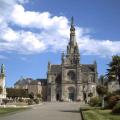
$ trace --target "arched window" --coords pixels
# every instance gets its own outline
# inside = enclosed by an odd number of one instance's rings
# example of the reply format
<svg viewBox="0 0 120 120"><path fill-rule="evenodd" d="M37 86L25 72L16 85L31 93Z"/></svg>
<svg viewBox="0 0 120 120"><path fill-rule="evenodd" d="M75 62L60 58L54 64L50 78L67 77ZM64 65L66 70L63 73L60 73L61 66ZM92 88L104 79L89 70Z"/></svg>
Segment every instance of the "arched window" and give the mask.
<svg viewBox="0 0 120 120"><path fill-rule="evenodd" d="M55 80L55 81L57 85L61 84L61 75L57 75L56 79Z"/></svg>
<svg viewBox="0 0 120 120"><path fill-rule="evenodd" d="M68 79L71 80L75 80L75 76L76 77L74 72L73 71L69 71L67 75L68 75Z"/></svg>

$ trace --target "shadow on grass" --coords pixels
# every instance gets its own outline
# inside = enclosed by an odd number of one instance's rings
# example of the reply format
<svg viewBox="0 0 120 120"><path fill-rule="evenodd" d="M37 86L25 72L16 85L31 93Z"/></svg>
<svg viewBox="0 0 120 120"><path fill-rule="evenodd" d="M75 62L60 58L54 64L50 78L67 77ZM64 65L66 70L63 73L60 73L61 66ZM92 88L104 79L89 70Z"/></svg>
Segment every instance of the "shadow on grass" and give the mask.
<svg viewBox="0 0 120 120"><path fill-rule="evenodd" d="M67 112L76 113L80 113L80 111L78 110L60 110L60 112Z"/></svg>

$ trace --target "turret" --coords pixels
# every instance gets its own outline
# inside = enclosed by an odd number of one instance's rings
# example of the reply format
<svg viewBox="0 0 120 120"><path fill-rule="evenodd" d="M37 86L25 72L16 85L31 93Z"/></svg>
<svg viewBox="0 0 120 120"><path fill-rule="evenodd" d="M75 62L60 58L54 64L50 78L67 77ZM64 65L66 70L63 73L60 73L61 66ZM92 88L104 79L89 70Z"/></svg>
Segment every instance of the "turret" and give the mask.
<svg viewBox="0 0 120 120"><path fill-rule="evenodd" d="M50 71L51 65L50 61L48 61L48 71Z"/></svg>
<svg viewBox="0 0 120 120"><path fill-rule="evenodd" d="M62 54L62 64L64 64L65 55L63 51Z"/></svg>
<svg viewBox="0 0 120 120"><path fill-rule="evenodd" d="M97 72L97 63L95 59L94 64L95 68L95 72Z"/></svg>
<svg viewBox="0 0 120 120"><path fill-rule="evenodd" d="M1 66L1 74L3 78L5 75L5 68L3 63Z"/></svg>

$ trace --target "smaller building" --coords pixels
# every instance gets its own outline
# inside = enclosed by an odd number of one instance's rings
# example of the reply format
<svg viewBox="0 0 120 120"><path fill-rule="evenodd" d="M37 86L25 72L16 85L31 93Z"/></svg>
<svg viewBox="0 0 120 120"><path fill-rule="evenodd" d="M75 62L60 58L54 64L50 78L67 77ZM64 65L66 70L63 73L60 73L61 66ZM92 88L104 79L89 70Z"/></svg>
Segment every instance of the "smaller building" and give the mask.
<svg viewBox="0 0 120 120"><path fill-rule="evenodd" d="M0 105L2 102L2 100L6 98L6 94L5 81L5 69L3 63L1 66L0 79Z"/></svg>
<svg viewBox="0 0 120 120"><path fill-rule="evenodd" d="M38 79L34 80L31 78L23 78L19 80L14 84L14 88L19 89L27 89L29 94L32 93L35 95L35 98L39 93L44 101L46 98L46 81L48 80L44 79Z"/></svg>

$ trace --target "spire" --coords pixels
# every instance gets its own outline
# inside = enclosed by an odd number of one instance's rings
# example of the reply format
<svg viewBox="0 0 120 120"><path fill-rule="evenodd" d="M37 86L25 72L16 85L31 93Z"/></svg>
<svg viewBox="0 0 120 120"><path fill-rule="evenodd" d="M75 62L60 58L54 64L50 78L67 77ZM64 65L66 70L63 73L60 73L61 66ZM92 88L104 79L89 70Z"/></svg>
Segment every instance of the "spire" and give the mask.
<svg viewBox="0 0 120 120"><path fill-rule="evenodd" d="M4 77L5 77L5 68L3 63L1 66L1 76Z"/></svg>
<svg viewBox="0 0 120 120"><path fill-rule="evenodd" d="M66 55L62 54L62 63L67 64L78 64L79 62L80 57L79 53L79 49L76 41L75 30L74 23L74 19L75 18L71 17L70 30L70 39L69 43L67 47L67 54Z"/></svg>
<svg viewBox="0 0 120 120"><path fill-rule="evenodd" d="M74 19L72 15L71 22L71 26L74 26Z"/></svg>
<svg viewBox="0 0 120 120"><path fill-rule="evenodd" d="M1 67L1 74L4 74L5 72L4 64L2 64Z"/></svg>
<svg viewBox="0 0 120 120"><path fill-rule="evenodd" d="M72 15L71 22L71 27L70 30L72 34L73 32L75 36L75 30L74 23L74 19Z"/></svg>
<svg viewBox="0 0 120 120"><path fill-rule="evenodd" d="M76 46L76 42L75 33L74 20L73 16L71 19L71 21L70 34L70 44L69 42L70 46Z"/></svg>

